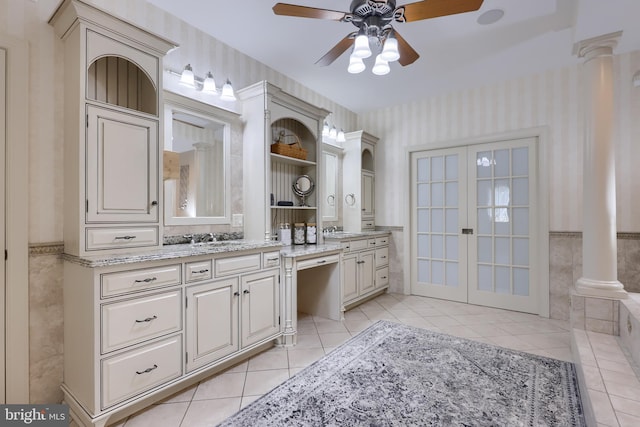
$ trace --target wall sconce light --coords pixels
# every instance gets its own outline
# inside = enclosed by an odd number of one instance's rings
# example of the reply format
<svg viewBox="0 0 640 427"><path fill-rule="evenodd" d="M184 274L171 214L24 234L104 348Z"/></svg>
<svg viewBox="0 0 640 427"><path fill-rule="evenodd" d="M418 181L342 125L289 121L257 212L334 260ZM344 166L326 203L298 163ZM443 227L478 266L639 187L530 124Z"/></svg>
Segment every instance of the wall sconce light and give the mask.
<svg viewBox="0 0 640 427"><path fill-rule="evenodd" d="M169 74L180 77L180 84L210 94L217 94L221 92L220 99L224 101L235 101L236 99L233 88L229 79L227 79L220 92L216 86L215 80L211 71L207 72L204 79L194 75L191 65L187 64L181 72L169 69L166 70Z"/></svg>
<svg viewBox="0 0 640 427"><path fill-rule="evenodd" d="M633 75L632 82L634 87L640 87L640 71L638 71Z"/></svg>
<svg viewBox="0 0 640 427"><path fill-rule="evenodd" d="M342 128L341 128L339 132L337 134L336 141L341 143L346 142L346 139L345 134Z"/></svg>

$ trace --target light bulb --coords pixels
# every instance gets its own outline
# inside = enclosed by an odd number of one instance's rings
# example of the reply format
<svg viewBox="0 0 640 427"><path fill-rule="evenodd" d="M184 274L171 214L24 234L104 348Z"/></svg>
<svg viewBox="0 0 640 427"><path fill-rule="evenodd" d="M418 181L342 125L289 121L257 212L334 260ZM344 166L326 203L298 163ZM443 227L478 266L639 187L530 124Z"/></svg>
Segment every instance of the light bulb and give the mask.
<svg viewBox="0 0 640 427"><path fill-rule="evenodd" d="M385 75L389 73L390 71L390 67L387 61L386 62L383 58L382 59L381 54L376 57L376 61L374 67L372 68L372 72L377 75Z"/></svg>
<svg viewBox="0 0 640 427"><path fill-rule="evenodd" d="M339 129L341 130L337 133L336 141L341 143L346 141L345 133L344 133L343 129Z"/></svg>
<svg viewBox="0 0 640 427"><path fill-rule="evenodd" d="M329 133L329 138L333 140L336 140L337 136L337 131L335 127L336 126L332 126L332 127Z"/></svg>
<svg viewBox="0 0 640 427"><path fill-rule="evenodd" d="M330 130L327 121L324 121L322 132L322 136L324 137L328 137L329 135Z"/></svg>
<svg viewBox="0 0 640 427"><path fill-rule="evenodd" d="M180 84L191 87L195 87L195 78L190 64L187 64L184 68L181 74L180 83Z"/></svg>
<svg viewBox="0 0 640 427"><path fill-rule="evenodd" d="M206 75L204 80L203 83L202 92L211 93L217 93L217 90L215 81L211 72L209 71Z"/></svg>
<svg viewBox="0 0 640 427"><path fill-rule="evenodd" d="M398 43L396 38L389 34L384 43L382 51L380 55L382 58L388 62L392 62L398 60L400 56L398 49Z"/></svg>
<svg viewBox="0 0 640 427"><path fill-rule="evenodd" d="M350 57L350 60L348 68L348 72L354 74L360 73L366 69L366 65L364 63L363 59L352 54Z"/></svg>
<svg viewBox="0 0 640 427"><path fill-rule="evenodd" d="M229 79L227 79L226 83L223 85L221 94L220 99L224 101L235 101L236 99L233 88Z"/></svg>
<svg viewBox="0 0 640 427"><path fill-rule="evenodd" d="M369 40L367 34L362 33L357 36L355 40L354 47L352 55L359 58L366 58L370 57L372 53L369 44Z"/></svg>

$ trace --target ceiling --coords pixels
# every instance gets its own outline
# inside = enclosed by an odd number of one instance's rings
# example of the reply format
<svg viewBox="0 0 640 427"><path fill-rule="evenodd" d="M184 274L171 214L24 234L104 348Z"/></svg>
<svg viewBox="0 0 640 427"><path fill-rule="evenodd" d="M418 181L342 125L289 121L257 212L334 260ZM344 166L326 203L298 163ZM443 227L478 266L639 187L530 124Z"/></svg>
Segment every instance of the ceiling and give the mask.
<svg viewBox="0 0 640 427"><path fill-rule="evenodd" d="M448 91L468 88L564 66L581 61L572 55L573 43L584 39L622 30L623 34L615 52L622 53L640 49L640 26L635 22L640 15L640 0L485 0L479 11L407 23L393 23L394 28L421 55L417 61L405 68L396 62L391 64L391 72L384 76L373 75L370 71L374 57L366 59L367 71L353 75L347 72L348 50L328 67L319 67L314 63L355 28L351 23L274 15L272 8L277 0L147 0L223 42L357 113L413 101ZM287 3L347 12L352 0L286 0ZM478 16L489 9L504 9L504 17L496 23L484 26L477 23ZM409 0L397 0L397 6L413 2Z"/></svg>

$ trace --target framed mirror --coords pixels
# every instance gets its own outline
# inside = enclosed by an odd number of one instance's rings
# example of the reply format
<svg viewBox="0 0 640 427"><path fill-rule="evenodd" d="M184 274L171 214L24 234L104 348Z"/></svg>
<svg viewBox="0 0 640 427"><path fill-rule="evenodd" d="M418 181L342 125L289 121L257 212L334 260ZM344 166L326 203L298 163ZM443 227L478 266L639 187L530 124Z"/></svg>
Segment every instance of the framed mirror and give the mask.
<svg viewBox="0 0 640 427"><path fill-rule="evenodd" d="M340 161L342 154L342 148L323 143L322 163L323 167L322 183L323 182L321 199L322 215L323 221L338 221L339 217L339 208L341 201L341 189L339 183L339 175Z"/></svg>
<svg viewBox="0 0 640 427"><path fill-rule="evenodd" d="M210 105L170 92L164 92L165 105L164 112L165 116L163 164L164 199L164 221L166 225L219 224L231 224L230 191L230 157L231 121L237 120L237 115Z"/></svg>

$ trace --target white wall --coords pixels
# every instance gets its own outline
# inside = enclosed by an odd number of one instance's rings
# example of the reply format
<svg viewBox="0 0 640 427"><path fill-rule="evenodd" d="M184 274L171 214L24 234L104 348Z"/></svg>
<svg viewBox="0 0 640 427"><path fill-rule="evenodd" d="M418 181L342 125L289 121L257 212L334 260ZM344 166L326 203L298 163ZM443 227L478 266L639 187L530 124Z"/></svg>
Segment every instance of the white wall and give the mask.
<svg viewBox="0 0 640 427"><path fill-rule="evenodd" d="M452 93L365 114L360 117L362 127L380 138L377 148L376 177L376 221L378 225L394 226L403 225L405 216L400 206L404 206L403 176L407 167L405 160L406 147L432 144L541 126L547 127L549 135L546 163L549 172L550 192L550 231L582 231L582 161L583 125L580 95L581 76L579 65L567 68L550 71L479 88ZM632 75L640 69L640 52L636 52L616 56L614 64L616 122L615 135L618 208L617 206L618 231L640 232L640 168L637 163L640 159L640 88L631 86Z"/></svg>

